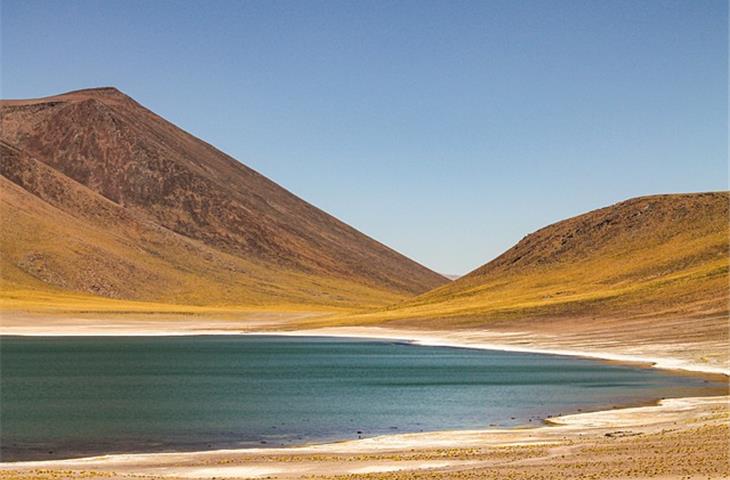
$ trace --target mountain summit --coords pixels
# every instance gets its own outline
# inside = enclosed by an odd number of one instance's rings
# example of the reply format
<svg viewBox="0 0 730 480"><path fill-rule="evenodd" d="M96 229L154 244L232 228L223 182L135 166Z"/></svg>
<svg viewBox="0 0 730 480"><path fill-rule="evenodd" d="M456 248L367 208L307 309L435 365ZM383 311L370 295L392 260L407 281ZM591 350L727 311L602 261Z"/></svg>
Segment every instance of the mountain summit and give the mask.
<svg viewBox="0 0 730 480"><path fill-rule="evenodd" d="M372 239L299 198L245 165L161 118L115 88L108 87L76 91L48 98L0 101L1 210L4 226L2 237L2 282L5 292L76 292L122 299L208 305L212 304L263 305L273 304L374 305L400 300L429 290L447 282L445 278Z"/></svg>

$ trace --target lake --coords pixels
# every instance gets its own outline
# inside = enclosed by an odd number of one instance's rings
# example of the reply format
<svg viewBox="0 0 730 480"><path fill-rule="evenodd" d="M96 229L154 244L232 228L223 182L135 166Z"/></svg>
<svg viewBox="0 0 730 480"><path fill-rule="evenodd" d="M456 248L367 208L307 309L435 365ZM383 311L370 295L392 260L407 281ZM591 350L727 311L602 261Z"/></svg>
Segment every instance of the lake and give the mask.
<svg viewBox="0 0 730 480"><path fill-rule="evenodd" d="M4 461L82 456L101 453L281 446L408 432L529 425L538 425L548 416L644 403L660 398L706 394L710 385L703 379L644 368L621 366L573 357L413 345L395 342L335 338L268 336L72 337L4 337L0 338L0 452Z"/></svg>

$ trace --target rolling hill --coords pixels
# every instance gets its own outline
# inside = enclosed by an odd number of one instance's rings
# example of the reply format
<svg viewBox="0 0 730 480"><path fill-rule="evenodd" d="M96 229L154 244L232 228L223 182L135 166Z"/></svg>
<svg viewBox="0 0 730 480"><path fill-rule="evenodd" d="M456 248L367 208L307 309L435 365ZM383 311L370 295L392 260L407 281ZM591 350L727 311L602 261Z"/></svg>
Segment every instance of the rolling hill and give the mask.
<svg viewBox="0 0 730 480"><path fill-rule="evenodd" d="M5 308L32 308L36 306L103 304L122 309L127 301L161 304L278 306L357 307L383 305L422 293L447 282L445 278L372 239L304 201L234 159L161 118L114 88L97 88L33 100L4 100L0 102L0 213L2 220L0 278Z"/></svg>
<svg viewBox="0 0 730 480"><path fill-rule="evenodd" d="M635 321L673 318L690 326L692 318L709 322L719 329L727 329L730 229L728 192L661 195L636 198L556 223L530 234L497 258L455 281L394 306L354 318L358 323L389 322L441 328L536 328L567 322L589 325L616 318L623 326Z"/></svg>

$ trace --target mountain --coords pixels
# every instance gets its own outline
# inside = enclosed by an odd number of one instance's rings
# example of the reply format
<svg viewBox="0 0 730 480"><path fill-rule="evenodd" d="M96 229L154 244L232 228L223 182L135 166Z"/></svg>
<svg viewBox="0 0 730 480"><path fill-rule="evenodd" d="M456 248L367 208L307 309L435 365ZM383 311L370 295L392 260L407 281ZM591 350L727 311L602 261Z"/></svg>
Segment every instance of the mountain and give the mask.
<svg viewBox="0 0 730 480"><path fill-rule="evenodd" d="M0 280L4 298L24 304L39 299L50 302L77 294L138 301L201 305L280 305L361 306L383 305L422 293L447 282L444 277L416 263L304 201L248 167L151 112L115 88L97 88L32 100L1 100L0 105L0 213L3 225Z"/></svg>
<svg viewBox="0 0 730 480"><path fill-rule="evenodd" d="M671 318L688 325L689 319L710 319L717 328L727 328L728 306L730 227L729 212L730 192L660 195L636 198L556 223L530 234L497 258L453 282L379 312L357 317L358 322L392 321L439 328L486 327L536 328L541 324L554 324L566 320L587 324L598 320L621 319L624 326L633 321Z"/></svg>

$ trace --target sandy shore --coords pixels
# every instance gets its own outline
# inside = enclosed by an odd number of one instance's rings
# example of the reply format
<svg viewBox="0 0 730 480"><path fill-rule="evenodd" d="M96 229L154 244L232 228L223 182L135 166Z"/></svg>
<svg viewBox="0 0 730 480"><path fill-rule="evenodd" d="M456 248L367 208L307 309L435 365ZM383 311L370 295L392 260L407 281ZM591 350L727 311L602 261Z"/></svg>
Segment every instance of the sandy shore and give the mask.
<svg viewBox="0 0 730 480"><path fill-rule="evenodd" d="M704 363L692 357L682 358L661 356L655 346L647 346L643 349L628 349L624 352L612 350L606 351L581 349L562 346L545 346L548 342L539 336L528 332L502 332L485 330L479 331L434 331L414 330L374 327L333 327L319 329L275 332L279 334L298 336L358 337L388 340L397 340L411 342L419 345L469 348L573 356L613 361L626 364L630 363L650 365L657 368L707 374L730 376L730 366ZM249 333L268 334L273 332L247 332Z"/></svg>
<svg viewBox="0 0 730 480"><path fill-rule="evenodd" d="M9 311L2 311L0 315L0 335L39 336L159 336L182 335L216 335L239 334L255 330L270 330L280 328L291 323L312 317L326 315L321 312L244 312L225 316L170 314L165 313L153 314L128 313L108 314L44 314Z"/></svg>
<svg viewBox="0 0 730 480"><path fill-rule="evenodd" d="M730 431L730 396L666 399L656 405L564 416L550 419L550 425L532 428L498 430L492 429L391 435L344 442L288 448L225 450L200 452L111 455L70 460L0 463L0 478L126 478L141 476L145 478L295 478L314 476L330 478L535 478L730 478ZM181 328L177 322L175 330L166 330L157 325L143 333L160 335L225 334L273 334L354 337L408 341L425 345L476 348L578 356L627 363L640 363L658 367L726 378L730 371L727 365L708 364L693 357L662 356L662 347L648 345L643 349L576 349L530 332L464 331L447 332L368 327L346 327L274 332L279 317L257 317L246 323L223 322L203 328ZM68 328L55 334L117 335L137 334L135 322L99 328L82 321L82 328ZM2 334L44 335L44 328L28 330L16 327L8 330L3 324ZM677 452L686 452L685 456L676 457Z"/></svg>
<svg viewBox="0 0 730 480"><path fill-rule="evenodd" d="M676 341L669 344L646 343L638 345L617 341L612 344L597 336L592 343L563 334L551 334L539 331L479 330L433 330L355 326L292 330L291 326L304 319L323 314L315 312L283 313L261 312L242 314L233 319L203 319L198 317L168 318L164 315L120 316L116 318L97 319L85 317L46 316L42 317L4 311L0 319L0 335L43 336L137 336L267 334L309 336L353 337L406 341L421 345L459 347L575 356L627 363L646 364L665 369L730 376L730 347L724 338L705 343ZM707 355L697 354L698 349Z"/></svg>
<svg viewBox="0 0 730 480"><path fill-rule="evenodd" d="M585 456L599 451L613 459L608 463L615 469L616 457L620 452L633 451L643 443L654 445L653 457L642 461L644 478L653 471L667 473L688 471L678 467L683 462L670 456L676 448L696 450L696 472L706 478L724 478L723 460L727 460L727 438L730 415L727 396L662 400L659 405L571 415L552 419L552 425L525 429L475 430L392 435L345 442L289 448L226 450L187 453L125 454L56 461L17 462L0 464L0 478L126 478L132 475L150 478L297 478L310 475L327 476L392 473L396 476L411 471L456 475L483 472L531 471L538 467L543 472L553 469L559 474L568 460L577 472L582 462L589 462L592 470L601 470L601 462L585 460ZM570 478L566 476L548 476L542 478Z"/></svg>

